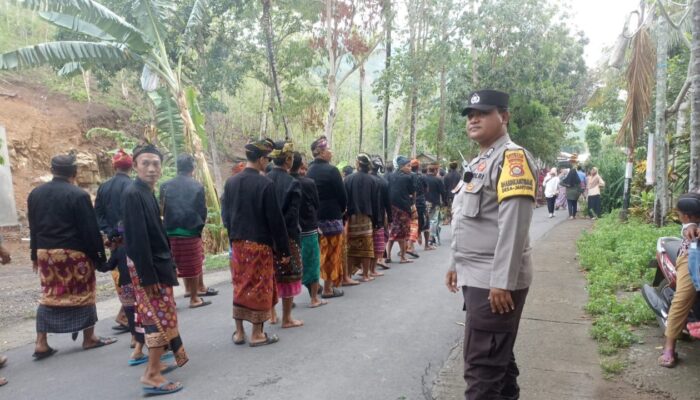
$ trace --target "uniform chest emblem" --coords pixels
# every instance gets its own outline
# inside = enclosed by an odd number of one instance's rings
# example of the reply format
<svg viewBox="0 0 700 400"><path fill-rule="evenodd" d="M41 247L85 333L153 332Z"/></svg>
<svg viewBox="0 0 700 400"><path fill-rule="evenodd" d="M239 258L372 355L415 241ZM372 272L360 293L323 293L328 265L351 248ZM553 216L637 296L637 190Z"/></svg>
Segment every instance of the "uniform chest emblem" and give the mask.
<svg viewBox="0 0 700 400"><path fill-rule="evenodd" d="M479 95L477 94L475 94L471 97L470 102L472 104L474 104L479 103L480 99Z"/></svg>
<svg viewBox="0 0 700 400"><path fill-rule="evenodd" d="M478 164L477 169L478 172L483 172L486 168L486 162L482 161L482 162Z"/></svg>
<svg viewBox="0 0 700 400"><path fill-rule="evenodd" d="M474 184L472 183L470 183L466 185L466 191L471 192L473 190L474 186Z"/></svg>

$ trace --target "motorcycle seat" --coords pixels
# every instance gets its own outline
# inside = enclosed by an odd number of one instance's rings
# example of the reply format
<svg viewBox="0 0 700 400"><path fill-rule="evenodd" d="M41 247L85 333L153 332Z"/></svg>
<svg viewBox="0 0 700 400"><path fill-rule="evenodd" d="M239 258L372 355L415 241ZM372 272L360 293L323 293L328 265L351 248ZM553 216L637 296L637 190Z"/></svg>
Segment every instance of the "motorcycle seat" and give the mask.
<svg viewBox="0 0 700 400"><path fill-rule="evenodd" d="M680 248L683 241L679 238L671 237L662 238L661 243L662 247L668 256L671 262L675 267Z"/></svg>

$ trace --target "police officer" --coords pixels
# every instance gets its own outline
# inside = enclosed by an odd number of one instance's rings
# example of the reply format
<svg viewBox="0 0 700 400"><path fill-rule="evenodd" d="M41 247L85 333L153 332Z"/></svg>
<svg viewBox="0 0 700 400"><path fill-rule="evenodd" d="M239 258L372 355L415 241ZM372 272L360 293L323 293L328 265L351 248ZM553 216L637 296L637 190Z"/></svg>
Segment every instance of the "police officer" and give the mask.
<svg viewBox="0 0 700 400"><path fill-rule="evenodd" d="M464 377L468 387L464 395L467 400L500 399L519 399L519 388L517 382L518 371L513 351L519 323L532 276L531 248L529 242L529 231L536 191L536 177L531 156L525 149L511 142L507 129L510 116L508 109L508 94L493 90L481 90L472 93L462 115L467 117L467 135L479 144L480 154L468 164L462 181L454 190L452 229L453 233L451 264L446 277L446 286L454 293L461 287L467 311L464 346Z"/></svg>

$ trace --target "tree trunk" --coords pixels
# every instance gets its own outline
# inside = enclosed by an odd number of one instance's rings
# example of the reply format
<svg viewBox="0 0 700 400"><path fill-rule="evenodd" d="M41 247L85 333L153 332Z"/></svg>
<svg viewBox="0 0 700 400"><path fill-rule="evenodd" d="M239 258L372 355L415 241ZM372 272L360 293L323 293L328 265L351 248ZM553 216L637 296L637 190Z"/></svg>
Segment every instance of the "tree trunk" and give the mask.
<svg viewBox="0 0 700 400"><path fill-rule="evenodd" d="M359 89L359 138L358 153L361 153L363 148L363 137L364 133L363 114L363 89L365 78L365 67L363 62L359 69L360 74Z"/></svg>
<svg viewBox="0 0 700 400"><path fill-rule="evenodd" d="M208 141L211 154L212 166L214 172L214 176L216 187L219 191L223 189L223 178L221 172L220 165L220 160L218 146L216 140L215 129L210 128L207 133L208 135Z"/></svg>
<svg viewBox="0 0 700 400"><path fill-rule="evenodd" d="M667 199L668 185L667 179L668 173L668 143L666 135L667 125L665 109L666 110L667 81L668 77L667 65L668 51L668 24L663 15L659 15L657 26L657 58L656 81L656 129L654 137L655 171L655 191L654 214L654 223L659 227L664 225L668 209Z"/></svg>
<svg viewBox="0 0 700 400"><path fill-rule="evenodd" d="M383 133L383 155L386 163L388 156L389 118L389 112L391 92L391 76L392 74L390 69L391 65L392 41L392 27L393 17L391 5L392 0L385 0L384 8L385 16L385 72L389 74L389 79L385 82L384 97Z"/></svg>
<svg viewBox="0 0 700 400"><path fill-rule="evenodd" d="M284 113L281 92L279 86L275 62L273 45L274 41L270 10L271 6L271 0L261 0L263 5L263 10L262 23L265 34L267 53L268 62L275 94L278 103L279 111L285 131L285 140L289 140L291 137L291 133Z"/></svg>
<svg viewBox="0 0 700 400"><path fill-rule="evenodd" d="M410 134L409 138L410 142L411 150L411 158L416 158L417 152L416 136L417 132L417 95L415 87L411 92L410 101L411 104L410 109L410 126L409 130Z"/></svg>
<svg viewBox="0 0 700 400"><path fill-rule="evenodd" d="M332 148L333 144L332 129L335 122L338 92L337 94L336 76L337 70L335 49L333 43L333 19L335 0L326 0L326 22L326 34L325 43L329 59L329 66L327 87L329 98L329 108L324 128L324 132L327 138L330 147Z"/></svg>
<svg viewBox="0 0 700 400"><path fill-rule="evenodd" d="M693 64L692 75L691 125L691 143L689 191L697 191L700 187L700 90L700 0L694 0L692 14L692 37L691 60Z"/></svg>
<svg viewBox="0 0 700 400"><path fill-rule="evenodd" d="M409 3L409 50L411 78L409 98L410 106L409 113L410 111L409 139L411 150L411 158L416 158L416 130L417 108L417 93L419 69L419 64L417 59L420 23L420 19L418 16L418 7L417 0L415 0Z"/></svg>
<svg viewBox="0 0 700 400"><path fill-rule="evenodd" d="M438 130L437 134L436 157L438 162L441 162L442 156L442 147L444 143L445 139L446 102L446 68L444 64L441 68L440 75L440 110Z"/></svg>
<svg viewBox="0 0 700 400"><path fill-rule="evenodd" d="M407 123L409 118L410 108L410 101L406 98L404 110L400 117L401 117L400 126L398 130L394 146L393 157L394 159L399 155L401 148L403 137L405 136L405 132L407 128Z"/></svg>

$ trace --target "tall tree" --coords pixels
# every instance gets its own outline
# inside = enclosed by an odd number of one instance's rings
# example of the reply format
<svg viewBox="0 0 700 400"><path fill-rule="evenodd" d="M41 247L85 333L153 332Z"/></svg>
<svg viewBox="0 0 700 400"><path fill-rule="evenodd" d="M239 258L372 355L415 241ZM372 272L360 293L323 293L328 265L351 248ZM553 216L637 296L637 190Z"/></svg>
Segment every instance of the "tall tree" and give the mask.
<svg viewBox="0 0 700 400"><path fill-rule="evenodd" d="M668 44L669 26L664 16L659 13L656 32L657 38L657 46L656 53L657 57L656 66L656 106L655 119L656 129L653 142L653 147L648 150L655 156L655 186L654 221L657 226L661 226L665 223L665 218L668 212L668 148L666 110L666 105L668 70L667 66L668 60ZM647 168L651 168L648 164Z"/></svg>
<svg viewBox="0 0 700 400"><path fill-rule="evenodd" d="M389 74L391 70L392 48L392 39L393 21L394 15L392 7L392 0L384 0L383 9L383 15L385 23L385 73ZM388 158L389 134L389 110L391 102L391 86L387 81L383 93L383 134L382 143L383 155L385 162Z"/></svg>
<svg viewBox="0 0 700 400"><path fill-rule="evenodd" d="M275 59L274 42L274 35L271 16L271 0L261 0L263 5L262 26L264 31L266 46L268 63L269 67L272 84L277 102L279 113L280 111L285 133L285 139L291 139L291 134L284 111L282 99L282 95L280 90Z"/></svg>
<svg viewBox="0 0 700 400"><path fill-rule="evenodd" d="M690 169L689 190L696 191L700 189L700 0L694 0L692 4L692 39L691 54L692 76L691 127L691 154L690 158L691 162Z"/></svg>

